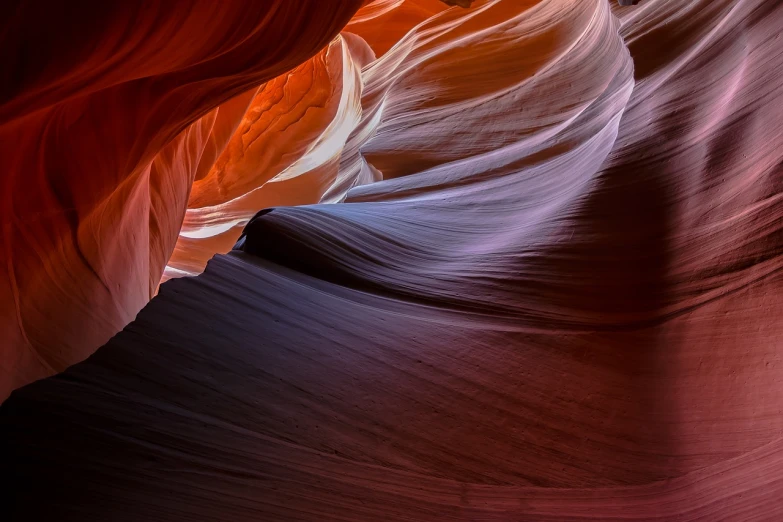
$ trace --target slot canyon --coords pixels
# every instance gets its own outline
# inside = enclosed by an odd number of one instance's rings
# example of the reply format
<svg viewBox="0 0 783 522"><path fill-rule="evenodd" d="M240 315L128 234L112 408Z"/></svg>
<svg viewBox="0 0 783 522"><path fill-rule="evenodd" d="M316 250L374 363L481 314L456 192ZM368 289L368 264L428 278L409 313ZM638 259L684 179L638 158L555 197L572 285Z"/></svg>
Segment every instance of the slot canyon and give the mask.
<svg viewBox="0 0 783 522"><path fill-rule="evenodd" d="M22 521L551 521L780 521L783 512L783 0L75 0L8 0L0 5L0 219L0 468L3 480L0 520Z"/></svg>

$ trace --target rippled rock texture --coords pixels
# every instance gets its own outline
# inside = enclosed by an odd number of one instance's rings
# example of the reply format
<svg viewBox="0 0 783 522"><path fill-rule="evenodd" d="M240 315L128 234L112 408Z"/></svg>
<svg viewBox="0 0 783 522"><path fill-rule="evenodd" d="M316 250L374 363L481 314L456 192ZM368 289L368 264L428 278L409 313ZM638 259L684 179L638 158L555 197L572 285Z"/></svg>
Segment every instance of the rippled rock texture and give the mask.
<svg viewBox="0 0 783 522"><path fill-rule="evenodd" d="M225 5L205 0L190 2L45 2L33 0L14 0L1 6L0 54L4 73L0 101L0 139L2 244L0 263L0 400L16 387L58 371L86 357L128 323L153 295L175 244L194 180L202 179L237 128L260 83L279 76L322 50L361 5L361 0L340 1L338 8L318 0L295 2L267 0L251 5Z"/></svg>
<svg viewBox="0 0 783 522"><path fill-rule="evenodd" d="M53 377L17 390L0 408L0 456L13 485L5 490L12 520L737 520L778 520L783 517L783 414L783 205L783 3L758 0L648 0L631 7L604 0L478 0L467 9L435 0L381 0L337 9L315 1L304 10L268 2L257 13L202 11L210 30L230 40L217 47L170 40L179 11L136 12L192 61L169 56L153 36L96 48L88 44L122 33L81 28L70 47L44 31L35 75L22 68L0 127L5 148L3 264L9 287L2 324L12 335L2 357L9 390L83 358L131 319L164 278L205 273L167 282L134 321L90 358ZM106 74L75 59L80 46L97 54ZM27 11L21 8L8 40L21 37ZM118 44L139 46L153 41L144 60ZM114 76L138 59L136 75ZM131 13L105 7L118 23ZM103 196L81 201L95 183Z"/></svg>

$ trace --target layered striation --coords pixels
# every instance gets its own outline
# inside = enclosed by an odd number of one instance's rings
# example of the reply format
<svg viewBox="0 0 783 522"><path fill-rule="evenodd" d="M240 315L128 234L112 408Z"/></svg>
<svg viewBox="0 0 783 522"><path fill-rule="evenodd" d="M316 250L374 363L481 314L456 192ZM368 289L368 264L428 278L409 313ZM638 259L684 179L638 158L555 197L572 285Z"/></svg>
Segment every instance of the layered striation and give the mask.
<svg viewBox="0 0 783 522"><path fill-rule="evenodd" d="M155 223L183 222L181 229L160 226L155 279L146 264L140 304L153 293L170 251L166 276L204 274L166 282L138 318L90 358L57 376L20 389L0 409L0 461L8 463L12 520L142 520L775 520L783 516L781 338L783 334L783 82L775 74L783 65L783 4L758 0L648 0L629 7L605 0L480 0L465 8L427 0L375 0L323 28L335 8L307 22L319 25L321 42L277 74L257 74L258 59L242 62L255 82L221 92L149 157L146 176L169 188L156 199L132 191L158 184L119 183L127 220L136 197L150 202ZM17 289L12 294L19 302L57 304ZM94 249L129 262L126 250Z"/></svg>
<svg viewBox="0 0 783 522"><path fill-rule="evenodd" d="M87 356L129 322L154 293L178 235L194 179L202 177L241 121L257 87L264 81L279 76L322 50L363 2L350 0L333 7L317 0L301 2L267 1L251 6L222 6L209 1L156 3L144 2L98 5L94 2L44 4L33 1L15 1L4 7L1 36L4 71L0 112L2 250L0 256L0 399L14 388L58 371Z"/></svg>

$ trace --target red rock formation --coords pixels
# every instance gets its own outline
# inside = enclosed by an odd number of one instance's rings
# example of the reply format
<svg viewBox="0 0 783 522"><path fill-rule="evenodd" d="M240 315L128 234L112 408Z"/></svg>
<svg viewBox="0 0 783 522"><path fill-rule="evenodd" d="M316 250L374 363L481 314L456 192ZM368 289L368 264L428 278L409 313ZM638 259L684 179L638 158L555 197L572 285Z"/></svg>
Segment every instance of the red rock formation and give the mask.
<svg viewBox="0 0 783 522"><path fill-rule="evenodd" d="M170 144L164 159L198 145L205 162L190 167L196 181L172 266L191 272L249 220L234 252L214 258L203 275L167 282L138 318L93 356L59 375L17 391L0 409L0 462L7 463L13 520L629 520L778 520L783 518L781 339L783 332L783 83L776 72L783 66L783 3L758 0L649 0L628 8L606 0L483 0L466 10L420 1L378 1L361 8L341 38L296 70L232 101L231 115L251 106L241 122L220 120L224 104ZM300 197L324 203L297 207L275 206ZM160 159L155 172L178 162ZM250 217L254 205L273 207Z"/></svg>
<svg viewBox="0 0 783 522"><path fill-rule="evenodd" d="M344 30L359 35L368 43L379 58L395 45L413 28L440 12L444 11L448 7L440 0L376 0L363 7L354 17Z"/></svg>
<svg viewBox="0 0 783 522"><path fill-rule="evenodd" d="M2 165L2 252L0 256L0 339L0 400L14 388L84 358L130 321L154 293L177 236L193 179L219 151L237 125L251 96L247 91L312 57L340 30L362 2L348 0L332 6L318 0L221 4L209 1L183 2L40 2L19 0L3 6L1 38L4 77L0 107L0 161Z"/></svg>

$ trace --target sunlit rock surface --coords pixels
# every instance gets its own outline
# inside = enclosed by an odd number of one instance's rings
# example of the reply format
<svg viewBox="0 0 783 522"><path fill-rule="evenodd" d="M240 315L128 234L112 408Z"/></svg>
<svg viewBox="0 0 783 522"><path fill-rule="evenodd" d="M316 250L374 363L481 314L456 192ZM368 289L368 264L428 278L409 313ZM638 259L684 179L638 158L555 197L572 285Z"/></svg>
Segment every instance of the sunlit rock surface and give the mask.
<svg viewBox="0 0 783 522"><path fill-rule="evenodd" d="M230 93L155 152L154 168L162 174L195 147L204 151L189 171L194 183L178 208L184 224L168 269L170 275L194 274L245 230L231 254L214 257L202 275L169 281L131 324L90 358L59 375L17 390L0 408L0 458L7 470L11 520L584 520L773 521L783 518L782 431L783 239L783 4L758 0L648 0L629 7L607 0L477 1L468 9L423 0L381 1L362 6L337 39L326 39L289 72Z"/></svg>
<svg viewBox="0 0 783 522"><path fill-rule="evenodd" d="M375 57L364 41L351 34L337 38L316 56L288 73L266 83L259 88L234 135L206 174L195 180L177 245L166 272L167 277L199 274L214 253L224 253L231 249L243 227L258 209L273 205L298 205L318 202L336 181L341 152L349 135L361 119L361 66Z"/></svg>

